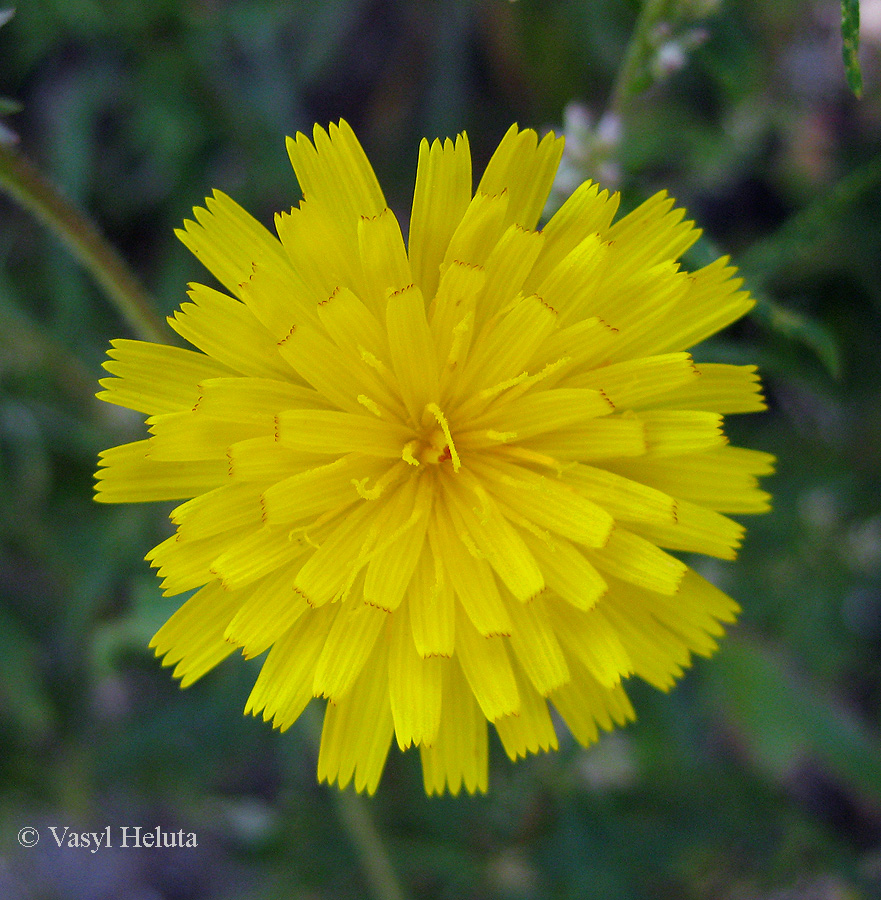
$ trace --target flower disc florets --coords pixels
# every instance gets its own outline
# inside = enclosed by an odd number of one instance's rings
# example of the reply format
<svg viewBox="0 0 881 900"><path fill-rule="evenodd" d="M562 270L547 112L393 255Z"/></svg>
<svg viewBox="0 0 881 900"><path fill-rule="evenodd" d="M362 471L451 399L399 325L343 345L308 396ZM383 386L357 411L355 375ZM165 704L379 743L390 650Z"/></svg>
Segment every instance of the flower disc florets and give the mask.
<svg viewBox="0 0 881 900"><path fill-rule="evenodd" d="M511 127L473 194L468 139L421 144L407 246L362 150L347 124L288 141L304 200L276 218L274 237L225 195L215 193L178 234L233 296L198 284L170 323L196 350L115 340L101 398L148 414L149 438L102 453L97 499L106 502L186 500L170 514L177 532L148 555L169 595L198 588L151 642L187 686L239 647L248 658L269 651L246 709L286 729L314 696L327 698L318 777L375 791L391 742L420 748L427 792L486 789L488 721L512 758L557 747L549 701L582 744L634 715L621 681L633 674L666 691L696 653L708 655L737 605L666 550L734 557L744 529L723 513L755 513L769 508L756 479L772 467L768 455L726 445L721 415L764 408L753 366L696 365L686 350L744 314L753 305L724 258L690 275L676 261L699 234L661 193L612 225L619 198L585 183L541 231L536 227L560 157L562 141Z"/></svg>

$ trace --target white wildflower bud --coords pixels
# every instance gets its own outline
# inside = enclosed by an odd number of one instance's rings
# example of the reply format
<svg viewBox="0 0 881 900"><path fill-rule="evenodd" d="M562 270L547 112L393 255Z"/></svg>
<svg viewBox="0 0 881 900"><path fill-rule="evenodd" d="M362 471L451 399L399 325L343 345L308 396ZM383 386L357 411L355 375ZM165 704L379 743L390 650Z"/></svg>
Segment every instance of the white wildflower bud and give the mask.
<svg viewBox="0 0 881 900"><path fill-rule="evenodd" d="M659 49L651 64L650 68L653 76L659 80L666 79L683 68L686 62L685 49L678 40L665 42Z"/></svg>

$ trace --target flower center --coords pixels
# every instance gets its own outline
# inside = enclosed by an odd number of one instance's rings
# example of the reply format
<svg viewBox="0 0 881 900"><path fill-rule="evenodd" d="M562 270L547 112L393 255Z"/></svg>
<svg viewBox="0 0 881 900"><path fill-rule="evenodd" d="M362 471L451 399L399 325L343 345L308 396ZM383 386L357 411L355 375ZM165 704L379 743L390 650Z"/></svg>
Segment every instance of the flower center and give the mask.
<svg viewBox="0 0 881 900"><path fill-rule="evenodd" d="M448 422L442 410L435 403L428 403L425 408L417 436L405 444L401 454L404 461L413 466L426 465L438 465L448 460L452 463L453 472L459 472L461 463Z"/></svg>
<svg viewBox="0 0 881 900"><path fill-rule="evenodd" d="M415 455L420 462L425 464L436 465L451 459L452 456L448 440L444 432L440 427L436 427L428 436L419 439Z"/></svg>

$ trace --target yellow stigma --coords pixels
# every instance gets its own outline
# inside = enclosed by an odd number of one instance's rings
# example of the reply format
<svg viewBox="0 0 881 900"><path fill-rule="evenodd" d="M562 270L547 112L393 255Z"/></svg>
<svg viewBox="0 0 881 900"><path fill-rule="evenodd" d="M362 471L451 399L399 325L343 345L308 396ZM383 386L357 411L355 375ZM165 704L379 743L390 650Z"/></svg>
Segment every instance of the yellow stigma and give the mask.
<svg viewBox="0 0 881 900"><path fill-rule="evenodd" d="M433 416L436 420L441 430L442 438L445 442L444 449L440 457L436 462L440 462L447 458L451 459L454 472L458 472L461 466L461 462L455 446L448 422L444 414L438 405L434 403L430 403L425 406L425 411Z"/></svg>

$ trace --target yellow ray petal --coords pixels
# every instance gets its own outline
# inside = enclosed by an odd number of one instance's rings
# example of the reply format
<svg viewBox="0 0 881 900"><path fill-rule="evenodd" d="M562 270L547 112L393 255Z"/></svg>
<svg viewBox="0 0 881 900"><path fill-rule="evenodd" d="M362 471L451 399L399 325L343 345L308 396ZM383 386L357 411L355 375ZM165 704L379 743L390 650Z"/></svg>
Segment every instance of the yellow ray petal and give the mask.
<svg viewBox="0 0 881 900"><path fill-rule="evenodd" d="M322 696L337 702L350 690L365 664L381 632L388 623L390 614L356 599L348 603L344 603L329 632L321 655L316 665L313 684L313 693L317 696ZM388 688L387 680L368 670L368 679L385 682L384 689L387 696Z"/></svg>
<svg viewBox="0 0 881 900"><path fill-rule="evenodd" d="M500 194L507 190L509 197L508 224L514 223L530 229L535 227L546 202L563 150L563 140L548 132L539 144L536 132L530 129L519 131L516 125L512 125L502 140L489 162L477 190L489 194Z"/></svg>
<svg viewBox="0 0 881 900"><path fill-rule="evenodd" d="M264 721L274 720L274 725L284 731L294 722L312 697L312 686L315 665L324 646L328 633L339 610L338 605L330 605L301 615L275 643L263 664L243 712L257 716L262 711Z"/></svg>
<svg viewBox="0 0 881 900"><path fill-rule="evenodd" d="M359 288L360 296L370 308L379 311L384 310L387 293L399 291L414 283L399 223L390 208L384 208L380 213L371 217L362 217L358 223L358 239L363 275Z"/></svg>
<svg viewBox="0 0 881 900"><path fill-rule="evenodd" d="M520 709L517 715L506 716L496 720L494 724L507 754L512 761L529 754L558 749L557 739L545 699L532 685L519 668L514 668L521 700Z"/></svg>
<svg viewBox="0 0 881 900"><path fill-rule="evenodd" d="M603 572L654 591L667 594L674 594L686 570L685 564L666 553L650 542L616 525L605 546L599 549L586 550L587 558Z"/></svg>
<svg viewBox="0 0 881 900"><path fill-rule="evenodd" d="M424 658L435 656L448 658L453 655L455 632L455 599L453 589L439 550L436 546L436 531L433 525L428 532L430 547L424 544L413 578L407 601L409 609L413 639L417 652Z"/></svg>
<svg viewBox="0 0 881 900"><path fill-rule="evenodd" d="M318 297L303 278L303 267L292 269L288 266L275 266L263 264L255 264L247 280L241 284L238 293L249 310L277 343L295 325L306 323L314 325L317 320L315 304L326 295L323 291Z"/></svg>
<svg viewBox="0 0 881 900"><path fill-rule="evenodd" d="M663 525L675 523L677 508L676 501L668 495L631 479L624 478L605 469L576 464L566 470L563 477L564 481L576 488L582 494L597 503L617 520L628 522L651 522Z"/></svg>
<svg viewBox="0 0 881 900"><path fill-rule="evenodd" d="M653 457L674 456L706 450L722 446L728 442L722 430L722 416L715 413L686 410L641 410L637 416L645 425L646 447L646 455Z"/></svg>
<svg viewBox="0 0 881 900"><path fill-rule="evenodd" d="M519 712L520 699L511 663L506 647L506 637L485 637L479 634L460 608L457 613L456 632L456 655L473 694L486 718L492 720Z"/></svg>
<svg viewBox="0 0 881 900"><path fill-rule="evenodd" d="M360 371L351 366L338 366L338 352L331 341L324 336L319 328L305 324L296 326L279 342L278 349L281 356L304 380L336 407L353 412L363 412L357 398L365 392L365 385L360 376Z"/></svg>
<svg viewBox="0 0 881 900"><path fill-rule="evenodd" d="M643 406L646 410L652 408L703 410L723 414L758 412L767 408L762 392L756 366L737 366L726 364L702 364L697 368L701 376L689 383L671 387L668 391L658 394Z"/></svg>
<svg viewBox="0 0 881 900"><path fill-rule="evenodd" d="M513 223L508 227L492 250L485 263L486 287L478 311L478 324L509 304L519 293L540 252L545 237L541 232L533 231Z"/></svg>
<svg viewBox="0 0 881 900"><path fill-rule="evenodd" d="M359 358L359 348L363 347L375 355L388 358L388 349L384 329L380 321L351 290L345 287L339 287L317 305L318 315L328 334L340 349L347 350L355 360Z"/></svg>
<svg viewBox="0 0 881 900"><path fill-rule="evenodd" d="M240 598L231 592L227 592L215 581L201 589L184 603L151 639L150 646L157 655L163 657L163 666L176 665L174 676L182 679L182 688L191 684L233 652L234 647L224 640L223 635L226 625L240 602Z"/></svg>
<svg viewBox="0 0 881 900"><path fill-rule="evenodd" d="M507 228L506 216L508 208L508 197L506 193L495 195L478 192L471 201L452 235L441 265L440 271L442 276L447 266L455 262L479 266L485 265L492 251Z"/></svg>
<svg viewBox="0 0 881 900"><path fill-rule="evenodd" d="M617 725L622 726L635 718L635 712L622 687L618 685L608 688L598 683L584 667L578 667L570 682L553 693L550 699L574 736L584 746L588 746L597 740L599 728L610 731Z"/></svg>
<svg viewBox="0 0 881 900"><path fill-rule="evenodd" d="M186 540L206 538L231 529L244 527L259 528L262 523L262 512L259 489L253 484L230 483L200 495L175 508L170 515L171 521L178 526L178 533Z"/></svg>
<svg viewBox="0 0 881 900"><path fill-rule="evenodd" d="M548 615L547 605L542 597L538 597L528 603L509 602L508 607L513 623L510 645L520 665L537 691L544 697L569 680L570 675L566 659L555 634Z"/></svg>
<svg viewBox="0 0 881 900"><path fill-rule="evenodd" d="M255 262L263 261L279 265L286 265L280 244L276 238L254 218L225 194L216 190L212 197L206 199L206 208L194 208L197 221L185 220L183 229L176 230L175 234L229 291L236 293L241 283L247 279Z"/></svg>
<svg viewBox="0 0 881 900"><path fill-rule="evenodd" d="M358 454L349 454L330 463L299 472L267 488L261 496L263 521L270 526L284 525L315 517L328 510L363 501L354 482L358 479L379 477L388 467L387 462L362 457Z"/></svg>
<svg viewBox="0 0 881 900"><path fill-rule="evenodd" d="M425 138L420 142L417 172L410 223L409 254L414 279L426 298L433 298L437 289L440 274L439 270L451 237L470 203L472 183L470 150L467 137L463 132L455 140L433 141L430 146Z"/></svg>
<svg viewBox="0 0 881 900"><path fill-rule="evenodd" d="M483 267L454 261L445 270L430 310L430 324L438 365L443 367L444 375L450 377L467 356L474 333L476 304L483 291L486 275Z"/></svg>
<svg viewBox="0 0 881 900"><path fill-rule="evenodd" d="M366 561L363 556L375 543L377 536L371 526L375 525L376 509L365 502L329 527L330 531L314 554L310 557L296 575L294 584L306 597L311 606L318 607L339 597L357 574L356 566L360 569Z"/></svg>
<svg viewBox="0 0 881 900"><path fill-rule="evenodd" d="M400 459L403 445L412 438L412 432L400 425L380 420L357 407L360 411L356 413L333 410L288 410L279 414L277 436L281 444L292 449L306 452L339 455L355 452L386 458Z"/></svg>
<svg viewBox="0 0 881 900"><path fill-rule="evenodd" d="M233 421L220 421L203 416L197 411L188 410L149 417L150 435L148 455L153 460L177 462L181 461L226 459L227 450L232 444L271 433L273 428L271 421L263 425Z"/></svg>
<svg viewBox="0 0 881 900"><path fill-rule="evenodd" d="M580 425L568 427L530 438L524 442L525 446L564 460L578 460L587 461L644 455L646 448L645 427L641 420L633 416L624 417L617 415L590 420Z"/></svg>
<svg viewBox="0 0 881 900"><path fill-rule="evenodd" d="M328 703L325 715L318 761L318 778L320 782L336 783L342 789L354 778L354 789L372 794L376 792L394 732L394 725L389 699L388 680L376 675L387 671L388 653L386 642L379 641L363 676L359 678L349 694L338 701Z"/></svg>
<svg viewBox="0 0 881 900"><path fill-rule="evenodd" d="M530 370L536 370L548 360L565 359L565 363L551 375L546 383L548 387L554 386L568 375L584 369L606 364L609 352L615 347L619 339L619 332L600 318L593 316L558 329L547 338L538 349L536 355L530 362Z"/></svg>
<svg viewBox="0 0 881 900"><path fill-rule="evenodd" d="M462 523L468 535L515 597L523 601L528 600L537 595L544 587L544 580L534 559L519 535L498 509L497 505L473 476L463 470L455 480L448 482L445 496L458 521ZM461 485L459 481L467 481L468 489Z"/></svg>
<svg viewBox="0 0 881 900"><path fill-rule="evenodd" d="M612 245L599 282L595 287L589 310L590 314L598 316L610 326L618 330L617 338L607 349L608 362L625 361L650 355L650 348L661 342L676 321L676 310L691 285L688 274L680 270L678 263L664 262L647 269L632 266L629 257L616 245Z"/></svg>
<svg viewBox="0 0 881 900"><path fill-rule="evenodd" d="M583 553L565 539L549 537L545 539L538 538L534 535L524 532L523 537L539 565L549 588L578 609L586 610L592 607L606 592L607 584L600 574L585 557Z"/></svg>
<svg viewBox="0 0 881 900"><path fill-rule="evenodd" d="M552 478L538 475L525 467L513 465L497 459L491 461L475 460L470 467L499 503L538 526L586 546L601 547L605 544L613 528L614 520L608 512L569 485Z"/></svg>
<svg viewBox="0 0 881 900"><path fill-rule="evenodd" d="M292 473L324 464L330 461L328 455L315 453L305 450L295 450L279 444L277 432L272 435L245 440L231 445L227 452L227 463L228 477L234 481L247 482L261 482L261 486L282 480Z"/></svg>
<svg viewBox="0 0 881 900"><path fill-rule="evenodd" d="M673 616L698 625L702 628L716 634L721 633L715 629L711 620L723 623L733 623L740 611L739 605L730 597L706 579L690 568L681 582L680 589L675 598L663 599L662 603L669 607Z"/></svg>
<svg viewBox="0 0 881 900"><path fill-rule="evenodd" d="M627 603L651 610L652 619L659 622L682 642L688 651L705 656L711 656L717 649L717 639L725 632L722 623L732 622L739 611L738 605L720 590L689 569L676 596L670 597L654 594L648 594L631 585L618 588Z"/></svg>
<svg viewBox="0 0 881 900"><path fill-rule="evenodd" d="M260 378L242 378L227 377L205 379L199 383L199 396L196 405L199 414L215 420L258 424L274 432L276 415L283 410L295 408L325 408L329 405L326 399L313 389L286 381Z"/></svg>
<svg viewBox="0 0 881 900"><path fill-rule="evenodd" d="M610 589L601 606L597 606L593 612L605 618L618 637L633 662L633 673L662 691L669 691L686 668L690 665L691 653L686 641L659 621L655 614L664 603L659 593L648 590L634 591L631 584L609 577Z"/></svg>
<svg viewBox="0 0 881 900"><path fill-rule="evenodd" d="M225 484L228 478L228 464L226 459L168 464L148 458L149 441L139 441L122 445L103 451L99 457L100 468L96 474L96 501L106 503L141 502L186 499Z"/></svg>
<svg viewBox="0 0 881 900"><path fill-rule="evenodd" d="M773 469L773 456L762 452L726 446L715 450L671 458L654 458L636 461L614 460L615 471L667 492L675 492L677 497L724 513L765 513L770 507L768 494L758 488L757 475L768 475Z"/></svg>
<svg viewBox="0 0 881 900"><path fill-rule="evenodd" d="M340 218L356 227L360 216L377 216L386 205L382 192L372 168L357 138L347 122L341 119L338 125L331 123L326 131L318 125L314 126L312 142L302 132L287 140L287 149L298 181L305 197L309 199L314 198Z"/></svg>
<svg viewBox="0 0 881 900"><path fill-rule="evenodd" d="M218 577L225 586L234 589L247 585L283 566L288 566L312 549L302 537L297 537L289 533L287 529L273 529L265 526L252 532L217 556L211 567L212 573Z"/></svg>
<svg viewBox="0 0 881 900"><path fill-rule="evenodd" d="M283 566L253 586L239 609L228 625L224 634L225 640L242 648L245 658L252 658L261 654L282 637L309 608L304 598L293 589L293 573L289 567Z"/></svg>
<svg viewBox="0 0 881 900"><path fill-rule="evenodd" d="M276 216L275 225L286 254L305 289L305 295L317 304L328 297L336 287L344 286L357 291L363 277L358 249L357 227L359 218L346 219L315 196L301 202L298 207ZM285 313L285 295L273 298L271 291L264 290L254 299L262 304L263 312L258 316L281 324ZM245 295L249 303L253 301Z"/></svg>
<svg viewBox="0 0 881 900"><path fill-rule="evenodd" d="M342 353L334 352L337 369L344 367L356 373L364 394L359 394L356 398L358 402L372 409L374 404L378 406L380 416L390 414L402 419L407 415L392 373L383 365L370 365L366 360L391 359L384 327L356 295L346 287L337 288L327 299L318 304L318 314L326 331ZM371 402L365 404L365 398Z"/></svg>
<svg viewBox="0 0 881 900"><path fill-rule="evenodd" d="M602 611L602 604L588 611L578 610L572 606L550 600L547 605L549 621L565 651L570 667L569 671L577 677L580 662L600 684L607 688L615 686L634 671L633 661L614 628Z"/></svg>
<svg viewBox="0 0 881 900"><path fill-rule="evenodd" d="M654 354L690 348L726 327L747 313L756 304L748 292L738 290L743 281L734 277L736 269L728 265L729 257L723 257L690 275L690 286L679 302L674 320L669 323L664 335L646 351Z"/></svg>
<svg viewBox="0 0 881 900"><path fill-rule="evenodd" d="M561 322L571 327L572 323L596 307L595 297L603 285L605 273L610 261L609 245L603 242L598 235L591 234L568 253L538 285L535 291L559 312Z"/></svg>
<svg viewBox="0 0 881 900"><path fill-rule="evenodd" d="M442 683L442 659L435 657L426 659L417 650L412 637L408 604L404 604L392 617L390 625L389 660L389 683L390 703L395 726L396 739L401 750L423 743L432 744L437 736L441 717Z"/></svg>
<svg viewBox="0 0 881 900"><path fill-rule="evenodd" d="M619 193L610 194L606 189L600 192L598 184L588 181L580 185L544 227L543 232L545 238L541 253L525 285L525 290L534 291L538 286L568 254L590 235L597 234L601 236L606 232L617 210L620 199Z"/></svg>
<svg viewBox="0 0 881 900"><path fill-rule="evenodd" d="M694 221L683 221L685 210L681 208L674 208L674 201L668 197L666 190L657 193L608 229L605 238L619 246L622 256L626 256L633 268L645 268L663 261L675 260L699 239L701 230L694 227Z"/></svg>
<svg viewBox="0 0 881 900"><path fill-rule="evenodd" d="M542 391L535 391L506 404L503 397L491 410L469 422L469 428L475 431L494 430L501 432L513 432L519 440L550 432L606 415L614 410L613 403L600 391L587 388L555 388Z"/></svg>
<svg viewBox="0 0 881 900"><path fill-rule="evenodd" d="M735 559L745 531L743 526L719 513L685 501L681 500L677 502L676 521L668 523L644 522L632 523L633 530L659 546L670 549L704 554L725 559Z"/></svg>
<svg viewBox="0 0 881 900"><path fill-rule="evenodd" d="M435 511L432 539L437 549L437 557L441 559L445 576L455 590L458 599L470 620L479 633L485 637L511 634L511 621L502 599L491 568L485 559L475 557L467 548L461 537L467 530L458 517L445 504L437 503Z"/></svg>
<svg viewBox="0 0 881 900"><path fill-rule="evenodd" d="M418 286L412 285L389 295L386 308L386 322L391 359L401 396L415 426L419 427L425 407L429 402L436 402L438 386L438 364L426 314L424 299Z"/></svg>
<svg viewBox="0 0 881 900"><path fill-rule="evenodd" d="M441 722L435 743L430 746L420 745L424 784L427 795L442 794L446 788L454 795L458 794L463 786L470 793L487 791L488 773L488 754L487 725L457 661L442 661L443 685Z"/></svg>
<svg viewBox="0 0 881 900"><path fill-rule="evenodd" d="M431 513L432 499L432 486L427 476L417 480L412 478L403 484L388 501L382 524L384 538L383 543L372 556L366 570L363 592L364 602L390 613L399 607L407 591L415 568L421 554Z"/></svg>
<svg viewBox="0 0 881 900"><path fill-rule="evenodd" d="M675 353L652 357L645 357L595 368L570 379L572 386L601 390L617 409L639 408L659 395L670 391L699 378L699 373L689 353Z"/></svg>
<svg viewBox="0 0 881 900"><path fill-rule="evenodd" d="M475 393L518 375L523 372L538 347L557 326L557 312L536 294L520 299L508 312L489 322L478 339L474 344L466 365L457 379L457 389L465 393Z"/></svg>
<svg viewBox="0 0 881 900"><path fill-rule="evenodd" d="M279 354L276 340L256 318L246 305L210 288L197 284L191 284L189 293L192 303L184 303L168 322L176 332L202 351L240 374L261 377L291 379L292 371Z"/></svg>
<svg viewBox="0 0 881 900"><path fill-rule="evenodd" d="M102 379L99 383L106 389L96 395L99 399L152 415L192 408L199 396L198 385L201 380L234 374L232 370L208 356L185 349L139 341L125 340L113 340L103 367L115 377Z"/></svg>

